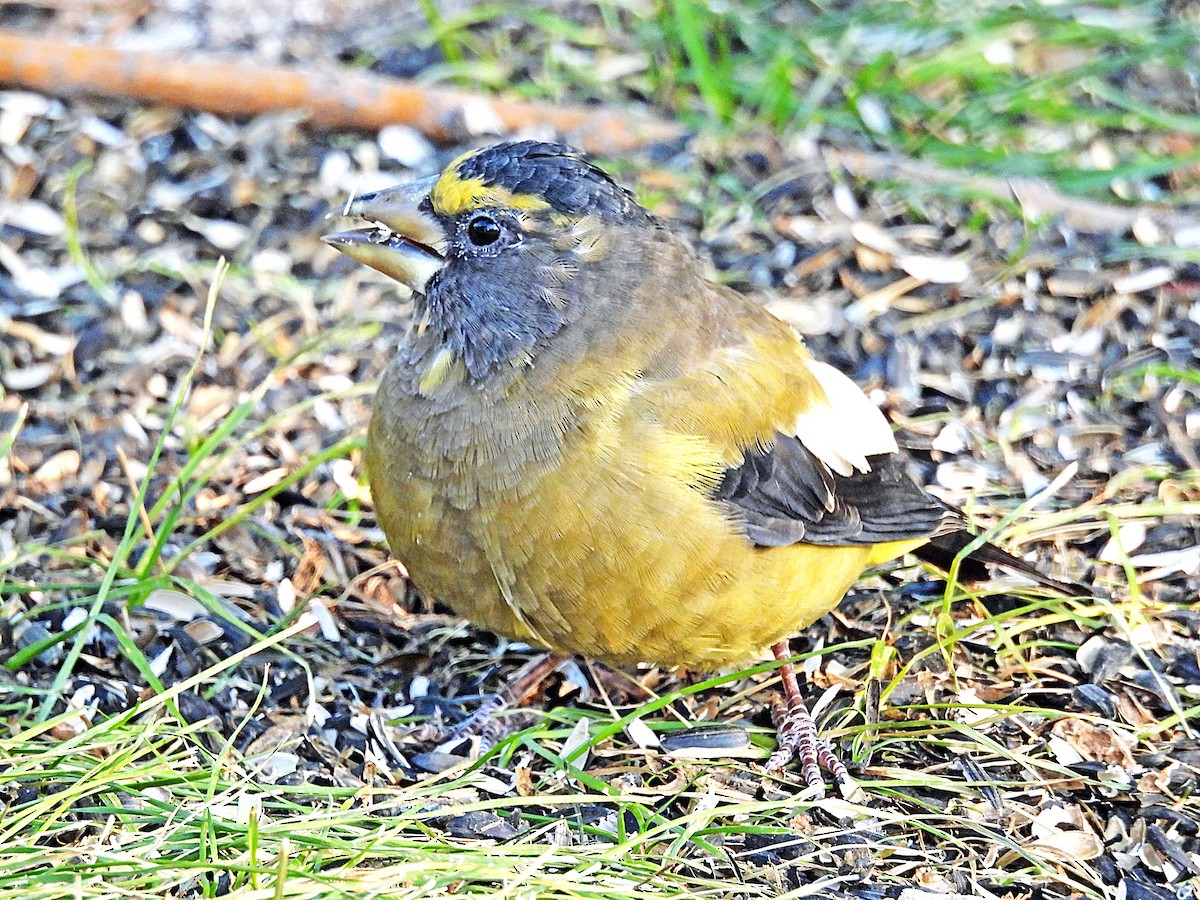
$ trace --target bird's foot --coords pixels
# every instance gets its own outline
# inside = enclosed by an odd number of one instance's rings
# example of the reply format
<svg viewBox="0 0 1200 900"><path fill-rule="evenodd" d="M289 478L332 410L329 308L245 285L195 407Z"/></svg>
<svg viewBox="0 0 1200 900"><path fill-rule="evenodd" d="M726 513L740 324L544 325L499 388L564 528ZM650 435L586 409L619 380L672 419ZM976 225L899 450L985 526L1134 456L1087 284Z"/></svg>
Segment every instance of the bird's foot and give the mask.
<svg viewBox="0 0 1200 900"><path fill-rule="evenodd" d="M443 744L456 743L473 738L479 738L479 753L486 753L511 731L511 725L499 717L501 713L518 706L534 692L544 680L560 666L566 657L555 654L548 654L526 664L501 691L489 697L467 718L453 725L435 724L422 724L408 732L408 739L421 743Z"/></svg>
<svg viewBox="0 0 1200 900"><path fill-rule="evenodd" d="M828 771L842 794L849 795L856 787L844 765L831 748L818 734L816 725L804 702L790 657L791 653L785 641L771 647L775 657L782 662L779 670L785 699L772 708L772 718L777 730L777 748L766 762L766 770L771 773L781 770L794 759L799 761L805 782L818 798L825 795L825 786L822 768Z"/></svg>
<svg viewBox="0 0 1200 900"><path fill-rule="evenodd" d="M509 730L507 723L497 717L503 712L510 708L511 704L502 692L485 698L479 707L468 717L453 725L428 723L418 725L407 733L407 738L418 743L439 745L448 744L457 744L469 739L479 737L480 753L484 753L505 737Z"/></svg>
<svg viewBox="0 0 1200 900"><path fill-rule="evenodd" d="M772 710L772 717L777 729L777 747L766 763L766 770L771 773L781 770L793 760L800 762L802 775L808 787L824 796L825 786L822 768L828 771L839 787L851 783L849 772L825 740L819 737L815 723L801 698L789 698L783 702L777 703Z"/></svg>

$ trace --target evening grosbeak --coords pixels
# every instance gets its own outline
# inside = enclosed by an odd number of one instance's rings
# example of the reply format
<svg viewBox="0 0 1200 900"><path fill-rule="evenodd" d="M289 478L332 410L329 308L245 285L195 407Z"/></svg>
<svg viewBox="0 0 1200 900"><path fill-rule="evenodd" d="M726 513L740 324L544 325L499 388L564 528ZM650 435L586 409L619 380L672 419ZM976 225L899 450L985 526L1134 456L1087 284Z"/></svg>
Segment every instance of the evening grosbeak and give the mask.
<svg viewBox="0 0 1200 900"><path fill-rule="evenodd" d="M973 540L964 517L910 480L888 421L848 377L812 356L796 332L752 300L706 279L690 248L574 148L524 140L468 152L434 178L357 198L345 210L379 227L328 235L329 244L412 289L414 321L382 378L367 439L366 468L379 521L392 549L418 587L479 626L563 654L577 654L611 664L645 662L710 671L741 667L770 653L788 659L787 638L833 608L864 570L912 551L946 567ZM822 765L840 782L848 780L844 767L817 736L789 663L780 666L786 697L772 769L798 756L806 782L820 791ZM1059 589L1072 590L986 543L960 564L963 577L983 577L982 562L999 562Z"/></svg>

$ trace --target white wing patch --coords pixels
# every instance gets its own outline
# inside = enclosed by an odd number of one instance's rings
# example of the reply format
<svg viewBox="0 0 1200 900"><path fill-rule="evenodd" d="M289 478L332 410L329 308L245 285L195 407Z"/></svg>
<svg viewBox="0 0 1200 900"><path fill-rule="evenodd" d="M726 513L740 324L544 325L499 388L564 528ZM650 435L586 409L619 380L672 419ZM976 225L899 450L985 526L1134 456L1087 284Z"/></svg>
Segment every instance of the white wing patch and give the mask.
<svg viewBox="0 0 1200 900"><path fill-rule="evenodd" d="M889 421L851 379L829 364L811 359L810 368L824 392L824 398L815 402L797 418L794 434L831 471L843 476L849 476L856 470L864 473L870 471L869 456L899 452Z"/></svg>

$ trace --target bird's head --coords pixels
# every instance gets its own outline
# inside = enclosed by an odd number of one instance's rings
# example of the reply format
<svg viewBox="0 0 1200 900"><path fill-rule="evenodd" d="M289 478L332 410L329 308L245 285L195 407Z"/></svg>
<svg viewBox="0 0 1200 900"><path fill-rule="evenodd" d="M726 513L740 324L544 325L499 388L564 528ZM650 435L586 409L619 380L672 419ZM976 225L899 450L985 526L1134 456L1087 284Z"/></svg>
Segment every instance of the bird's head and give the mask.
<svg viewBox="0 0 1200 900"><path fill-rule="evenodd" d="M544 344L583 316L605 319L633 294L646 256L663 231L630 193L585 159L581 152L559 144L523 141L498 144L464 154L433 178L359 197L348 204L347 214L378 223L377 227L330 234L324 239L340 251L406 285L417 297L419 313L475 380L485 378L501 366L532 362Z"/></svg>

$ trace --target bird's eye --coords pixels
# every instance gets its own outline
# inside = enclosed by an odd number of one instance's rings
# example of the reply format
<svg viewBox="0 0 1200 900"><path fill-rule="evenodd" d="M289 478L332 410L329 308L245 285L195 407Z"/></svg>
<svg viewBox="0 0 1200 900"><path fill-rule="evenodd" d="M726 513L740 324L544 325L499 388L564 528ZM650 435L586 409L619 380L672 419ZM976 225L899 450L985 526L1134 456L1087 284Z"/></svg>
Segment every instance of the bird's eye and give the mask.
<svg viewBox="0 0 1200 900"><path fill-rule="evenodd" d="M468 224L467 235L470 241L477 246L487 246L498 240L501 235L501 229L499 224L489 216L480 215L473 218Z"/></svg>

